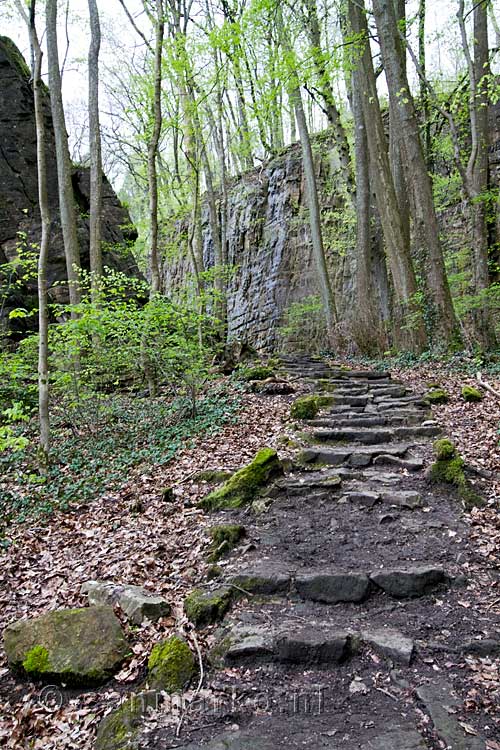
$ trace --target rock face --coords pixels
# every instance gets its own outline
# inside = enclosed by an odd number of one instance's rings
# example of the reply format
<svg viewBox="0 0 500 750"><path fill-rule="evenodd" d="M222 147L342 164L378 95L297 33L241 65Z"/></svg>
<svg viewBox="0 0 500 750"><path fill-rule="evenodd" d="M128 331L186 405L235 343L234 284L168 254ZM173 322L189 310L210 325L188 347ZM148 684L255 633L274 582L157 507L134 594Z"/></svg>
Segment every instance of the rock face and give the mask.
<svg viewBox="0 0 500 750"><path fill-rule="evenodd" d="M111 606L98 606L81 609L56 610L36 618L17 621L4 630L4 645L9 664L14 670L22 671L34 678L51 681L55 680L82 686L99 684L106 681L118 668L130 649Z"/></svg>
<svg viewBox="0 0 500 750"><path fill-rule="evenodd" d="M227 238L228 264L236 269L229 282L228 295L228 338L248 341L258 348L271 351L279 338L278 328L284 323L284 313L291 304L312 295L319 296L319 286L312 252L306 207L307 201L300 146L295 144L259 169L246 173L235 180L229 188ZM352 286L338 257L336 212L343 208L343 199L335 187L337 171L335 152L328 137L317 141L317 174L321 201L325 245L337 283L344 287L344 294ZM179 285L192 270L186 253L182 249L182 256L176 259L168 258L163 269L164 286L166 290ZM205 204L203 214L204 263L207 268L214 265L213 246L209 226L208 209Z"/></svg>
<svg viewBox="0 0 500 750"><path fill-rule="evenodd" d="M30 71L20 52L11 40L0 36L0 182L0 266L18 256L20 244L40 243L40 218L38 208L38 191L35 120L32 90L30 84ZM105 244L104 264L131 274L138 275L138 268L128 246L137 236L126 209L122 206L108 181L103 177L103 240ZM48 278L52 300L66 301L64 285L53 286L66 278L66 271L61 229L59 220L54 135L47 88L44 105L47 147L48 194L52 219L52 232L49 257ZM85 168L75 168L73 175L75 202L79 210L77 217L82 266L88 269L89 259L89 171ZM35 307L36 285L28 285L27 289L9 298L5 313L16 306Z"/></svg>

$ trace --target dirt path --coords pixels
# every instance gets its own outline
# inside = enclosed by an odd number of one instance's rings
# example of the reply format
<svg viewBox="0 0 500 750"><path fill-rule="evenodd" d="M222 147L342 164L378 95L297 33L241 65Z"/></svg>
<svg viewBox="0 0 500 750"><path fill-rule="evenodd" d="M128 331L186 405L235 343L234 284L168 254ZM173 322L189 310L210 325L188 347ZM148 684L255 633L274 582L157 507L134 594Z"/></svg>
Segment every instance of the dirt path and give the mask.
<svg viewBox="0 0 500 750"><path fill-rule="evenodd" d="M267 511L257 515L247 510L212 513L214 523L239 523L246 527L245 547L239 548L222 564L223 578L207 584L207 590L238 591L237 600L219 628L204 634L213 645L203 685L183 722L183 739L176 738L176 723L169 712L160 710L142 728L138 747L227 750L290 748L369 750L418 750L448 748L455 750L500 750L500 709L486 689L488 670L495 676L500 652L500 626L497 607L482 604L489 588L498 583L498 570L487 570L470 543L471 517L464 514L456 492L428 483L424 469L430 462L432 443L441 432L423 401L386 373L334 370L321 362L303 358L286 360L285 370L299 379L305 392L334 391L335 404L306 425L311 435L297 465L277 484Z"/></svg>

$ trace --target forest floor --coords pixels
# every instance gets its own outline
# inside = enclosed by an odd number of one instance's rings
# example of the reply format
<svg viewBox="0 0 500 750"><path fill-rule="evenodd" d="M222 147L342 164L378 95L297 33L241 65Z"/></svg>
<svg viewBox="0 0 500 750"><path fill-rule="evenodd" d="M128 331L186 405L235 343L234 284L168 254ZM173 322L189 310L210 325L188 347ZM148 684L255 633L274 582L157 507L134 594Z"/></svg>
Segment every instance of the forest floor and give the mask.
<svg viewBox="0 0 500 750"><path fill-rule="evenodd" d="M146 471L134 470L122 490L106 494L35 521L11 522L0 557L0 629L18 618L35 616L52 609L86 605L79 587L90 578L140 585L172 602L172 615L156 623L132 628L122 620L134 653L114 680L98 690L61 689L51 695L38 684L31 684L11 675L2 650L0 657L0 743L16 750L91 750L99 721L144 679L147 658L154 643L174 633L182 633L193 643L191 629L182 609L183 599L207 574L208 529L214 521L195 506L210 488L206 483L192 480L198 470L218 468L232 470L247 463L263 445L275 447L286 456L280 437L293 431L288 409L295 396L277 397L244 394L237 421L207 438L199 437L191 447L181 449L170 463ZM447 404L433 408L434 417L471 466L491 473L491 479L479 482L489 504L463 515L469 532L460 541L475 562L474 572L478 583L474 596L463 595L458 603L465 611L476 606L498 618L500 611L500 454L499 442L500 401L488 392L481 403L465 404L459 392L464 384L476 385L473 378L430 364L391 372L418 393L424 393L427 381L438 381L452 396ZM489 723L487 750L500 750L500 659L458 656L451 661L433 659L425 666L430 673L451 669L460 674L464 702L460 709L461 722L472 735ZM219 687L236 679L241 689L245 682L245 669L227 668L218 674ZM374 683L381 697L380 715L392 701L388 688L379 676ZM221 727L237 729L238 718L228 712L216 722L218 731ZM203 653L212 641L213 628L196 635ZM175 502L165 503L163 489L174 487ZM298 672L296 687L307 680L307 672ZM181 747L182 738L157 747ZM217 683L206 686L207 694L217 690ZM491 385L500 391L500 381L490 378ZM321 548L325 541L319 533L315 544ZM340 685L348 676L337 673ZM189 721L183 730L189 738ZM171 717L174 728L179 717Z"/></svg>

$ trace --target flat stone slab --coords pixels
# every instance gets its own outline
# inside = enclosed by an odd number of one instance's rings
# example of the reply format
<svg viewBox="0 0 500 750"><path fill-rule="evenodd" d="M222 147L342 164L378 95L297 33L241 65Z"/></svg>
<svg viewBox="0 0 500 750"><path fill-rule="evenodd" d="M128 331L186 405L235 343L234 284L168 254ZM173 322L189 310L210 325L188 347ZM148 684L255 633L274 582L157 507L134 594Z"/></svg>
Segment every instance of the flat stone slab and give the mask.
<svg viewBox="0 0 500 750"><path fill-rule="evenodd" d="M408 727L406 728L399 727L390 729L386 732L371 740L368 743L361 746L361 750L426 750L427 746L423 738L415 729Z"/></svg>
<svg viewBox="0 0 500 750"><path fill-rule="evenodd" d="M244 570L236 574L229 578L228 582L237 589L254 594L270 595L279 594L285 594L289 591L291 582L291 575L287 572L269 565L269 566L262 565L261 567Z"/></svg>
<svg viewBox="0 0 500 750"><path fill-rule="evenodd" d="M417 690L417 696L424 705L432 720L437 735L446 745L454 750L485 750L486 746L484 741L481 737L472 735L465 732L453 712L462 704L454 694L452 686L444 681L437 681L430 684L420 686Z"/></svg>
<svg viewBox="0 0 500 750"><path fill-rule="evenodd" d="M300 574L295 581L295 587L298 593L302 598L314 601L332 604L342 602L360 602L367 598L370 588L370 579L363 573L353 572L339 573L320 573Z"/></svg>
<svg viewBox="0 0 500 750"><path fill-rule="evenodd" d="M86 594L90 605L103 604L118 604L131 622L135 624L140 624L145 620L156 621L162 617L169 615L171 610L170 604L162 597L152 594L139 586L118 584L107 581L89 580L81 585L81 593Z"/></svg>
<svg viewBox="0 0 500 750"><path fill-rule="evenodd" d="M272 738L262 738L243 734L239 732L230 732L225 734L206 743L199 744L195 742L188 745L178 746L178 750L250 750L275 750L276 744Z"/></svg>
<svg viewBox="0 0 500 750"><path fill-rule="evenodd" d="M344 662L351 655L351 635L346 632L325 632L311 627L311 628L298 629L294 632L290 632L277 636L275 643L275 649L278 660L282 662L296 664L332 664Z"/></svg>
<svg viewBox="0 0 500 750"><path fill-rule="evenodd" d="M323 464L337 466L347 462L352 466L361 467L368 466L371 462L375 463L377 458L382 455L397 458L403 457L413 445L408 443L394 444L381 443L373 446L365 446L357 444L348 445L331 449L307 449L301 452L299 460L306 464L310 463Z"/></svg>
<svg viewBox="0 0 500 750"><path fill-rule="evenodd" d="M422 596L430 592L440 585L449 581L448 577L443 569L439 567L428 566L426 567L413 567L404 569L382 570L371 573L370 579L386 593L390 596L396 598L409 598Z"/></svg>
<svg viewBox="0 0 500 750"><path fill-rule="evenodd" d="M258 632L245 635L239 640L237 640L231 645L226 653L225 658L227 662L236 662L240 663L249 660L255 661L261 659L269 659L274 656L273 642L268 633Z"/></svg>
<svg viewBox="0 0 500 750"><path fill-rule="evenodd" d="M372 463L376 466L385 465L393 466L412 471L418 471L424 468L424 461L421 459L413 457L405 459L385 451L383 454L375 456Z"/></svg>
<svg viewBox="0 0 500 750"><path fill-rule="evenodd" d="M392 629L386 629L381 628L364 630L361 633L362 640L384 656L388 657L395 662L409 667L414 650L414 642L405 636L399 631Z"/></svg>

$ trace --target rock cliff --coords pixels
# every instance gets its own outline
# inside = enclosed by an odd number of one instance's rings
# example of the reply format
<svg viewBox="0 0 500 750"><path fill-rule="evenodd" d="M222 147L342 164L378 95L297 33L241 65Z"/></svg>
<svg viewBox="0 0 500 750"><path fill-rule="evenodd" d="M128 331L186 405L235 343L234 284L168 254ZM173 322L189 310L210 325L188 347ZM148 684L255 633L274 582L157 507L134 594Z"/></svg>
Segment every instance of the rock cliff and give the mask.
<svg viewBox="0 0 500 750"><path fill-rule="evenodd" d="M38 193L35 122L33 96L30 81L30 71L20 52L11 40L0 36L0 266L17 257L20 247L35 247L40 239L40 218L38 208ZM121 205L110 184L104 176L103 181L103 240L105 245L104 264L134 275L138 270L129 245L137 236L126 209ZM55 283L65 281L66 273L63 244L58 212L57 180L54 137L48 89L44 104L47 142L48 193L52 218L52 230L48 274L51 299L65 302L65 286ZM73 184L78 212L78 232L83 267L88 268L89 258L89 231L88 222L89 200L89 170L74 167ZM22 289L10 290L4 285L1 309L5 316L12 307L35 305L36 288L33 283Z"/></svg>
<svg viewBox="0 0 500 750"><path fill-rule="evenodd" d="M295 144L260 168L244 174L232 182L229 190L227 212L227 246L228 264L234 268L228 291L228 338L248 341L260 349L272 350L279 340L279 328L290 305L312 295L319 296L319 287L312 252L307 215L305 188L300 146ZM344 201L338 189L338 164L327 133L315 143L316 159L326 251L338 285L344 286L344 304L348 305L351 274L344 264L341 239L337 234L337 213L343 209ZM179 247L177 253L170 253L164 264L163 283L166 291L180 285L191 272L191 265L184 247ZM209 268L214 265L213 246L209 226L208 209L205 204L203 212L203 251L205 267ZM187 235L187 227L178 227L177 236Z"/></svg>

